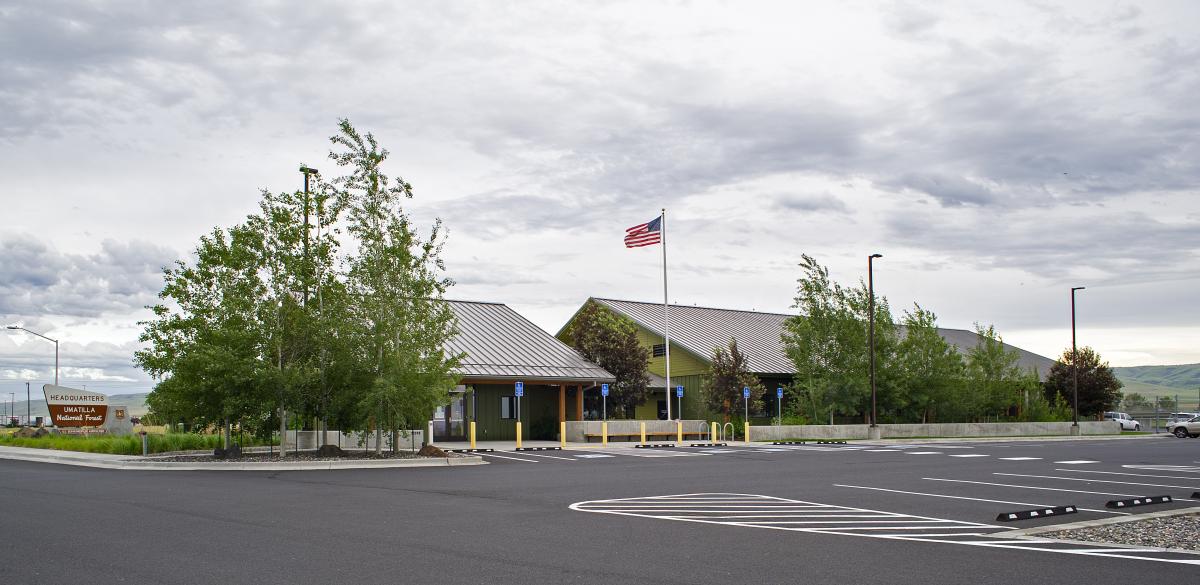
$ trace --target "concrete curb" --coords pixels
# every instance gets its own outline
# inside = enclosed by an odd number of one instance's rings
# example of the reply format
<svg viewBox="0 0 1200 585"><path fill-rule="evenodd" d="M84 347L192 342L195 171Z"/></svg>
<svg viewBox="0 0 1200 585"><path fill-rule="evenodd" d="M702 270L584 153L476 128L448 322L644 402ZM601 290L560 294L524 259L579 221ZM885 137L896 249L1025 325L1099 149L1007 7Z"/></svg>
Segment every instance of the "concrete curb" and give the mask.
<svg viewBox="0 0 1200 585"><path fill-rule="evenodd" d="M1161 511L1113 518L1107 518L1035 527L999 533L994 536L1013 537L1020 537L1085 528L1132 522L1157 518L1196 514L1200 514L1200 507L1187 508ZM1195 553L1197 551L1187 551Z"/></svg>
<svg viewBox="0 0 1200 585"><path fill-rule="evenodd" d="M469 456L442 458L326 461L312 461L220 462L173 462L149 460L134 456L107 455L54 451L43 453L13 452L10 448L0 447L0 459L67 465L92 468L126 470L179 471L296 471L358 469L377 469L419 467L450 467L480 465L487 464L481 456Z"/></svg>

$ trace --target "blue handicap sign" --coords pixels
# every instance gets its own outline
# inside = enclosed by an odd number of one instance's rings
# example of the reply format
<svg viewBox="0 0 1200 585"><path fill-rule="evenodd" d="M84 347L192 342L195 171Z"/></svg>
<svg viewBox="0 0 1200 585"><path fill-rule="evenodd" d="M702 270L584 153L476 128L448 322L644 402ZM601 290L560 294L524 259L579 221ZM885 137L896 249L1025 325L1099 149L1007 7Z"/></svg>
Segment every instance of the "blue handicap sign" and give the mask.
<svg viewBox="0 0 1200 585"><path fill-rule="evenodd" d="M676 393L678 398L682 398L684 394L684 387L682 386L677 386L676 389Z"/></svg>
<svg viewBox="0 0 1200 585"><path fill-rule="evenodd" d="M777 397L782 399L784 392L783 388L779 387L781 388L777 388Z"/></svg>
<svg viewBox="0 0 1200 585"><path fill-rule="evenodd" d="M750 397L751 392L749 387L744 387L743 392L743 397L747 399Z"/></svg>
<svg viewBox="0 0 1200 585"><path fill-rule="evenodd" d="M602 384L601 387L601 392L603 397L607 397L609 394L609 385L607 384Z"/></svg>
<svg viewBox="0 0 1200 585"><path fill-rule="evenodd" d="M522 397L524 392L524 383L518 380L515 384L515 397Z"/></svg>

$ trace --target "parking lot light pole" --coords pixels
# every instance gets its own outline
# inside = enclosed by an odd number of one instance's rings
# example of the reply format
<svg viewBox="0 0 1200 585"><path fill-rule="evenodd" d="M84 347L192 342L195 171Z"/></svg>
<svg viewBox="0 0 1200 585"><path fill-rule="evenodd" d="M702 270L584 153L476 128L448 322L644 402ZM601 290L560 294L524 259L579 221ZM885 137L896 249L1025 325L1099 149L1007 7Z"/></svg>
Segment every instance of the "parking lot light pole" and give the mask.
<svg viewBox="0 0 1200 585"><path fill-rule="evenodd" d="M55 385L59 385L59 341L38 333L16 325L9 325L6 329L23 331L52 342L55 344Z"/></svg>
<svg viewBox="0 0 1200 585"><path fill-rule="evenodd" d="M1071 317L1072 339L1072 366L1073 388L1073 428L1078 429L1079 424L1078 385L1078 357L1076 345L1075 295L1076 291L1085 289L1087 287L1071 287Z"/></svg>
<svg viewBox="0 0 1200 585"><path fill-rule="evenodd" d="M877 425L876 394L875 367L875 358L874 323L875 319L874 310L873 271L873 260L877 258L882 258L881 254L875 253L868 256L869 309L869 343L870 365L871 405L871 413L870 428L875 429Z"/></svg>

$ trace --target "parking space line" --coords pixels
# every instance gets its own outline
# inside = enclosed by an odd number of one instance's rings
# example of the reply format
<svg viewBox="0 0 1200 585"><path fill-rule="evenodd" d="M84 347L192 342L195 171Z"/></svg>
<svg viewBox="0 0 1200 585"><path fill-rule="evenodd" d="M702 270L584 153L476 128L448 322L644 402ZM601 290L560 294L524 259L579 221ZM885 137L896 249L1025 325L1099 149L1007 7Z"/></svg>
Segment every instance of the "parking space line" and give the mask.
<svg viewBox="0 0 1200 585"><path fill-rule="evenodd" d="M1129 494L1117 493L1097 492L1035 486L1030 486L1006 484L976 481L939 478L921 478L925 480L983 485L988 485L1013 488L1076 493L1129 497L1142 497L1142 494Z"/></svg>
<svg viewBox="0 0 1200 585"><path fill-rule="evenodd" d="M1021 477L1051 479L1069 481L1076 481L1093 482L1108 483L1154 487L1170 488L1192 490L1200 488L1195 486L1177 486L1161 484L1156 484L1107 480L1088 478L1075 478L1052 476L1035 475L1004 473L993 473L993 475Z"/></svg>
<svg viewBox="0 0 1200 585"><path fill-rule="evenodd" d="M1099 463L1099 461L1091 460L1067 460L1063 461L1056 461L1053 463L1060 464L1066 464L1071 465L1084 464Z"/></svg>
<svg viewBox="0 0 1200 585"><path fill-rule="evenodd" d="M987 457L990 455L982 454L951 454L950 457L966 458L981 457Z"/></svg>
<svg viewBox="0 0 1200 585"><path fill-rule="evenodd" d="M999 460L1014 461L1023 461L1038 460L1043 459L1039 457L1003 457Z"/></svg>
<svg viewBox="0 0 1200 585"><path fill-rule="evenodd" d="M497 455L493 453L484 452L476 453L482 456L513 460L518 461L534 463L539 463L541 462L533 459L527 459L515 457L501 455Z"/></svg>
<svg viewBox="0 0 1200 585"><path fill-rule="evenodd" d="M1055 469L1055 471L1059 471L1075 473L1104 474L1125 476L1172 479L1193 480L1199 479L1196 477L1192 477L1170 476L1128 473L1090 470L1068 469Z"/></svg>
<svg viewBox="0 0 1200 585"><path fill-rule="evenodd" d="M524 456L539 457L562 460L567 461L576 461L575 459L566 457L556 456L542 454L538 454L527 452L520 452Z"/></svg>
<svg viewBox="0 0 1200 585"><path fill-rule="evenodd" d="M1006 501L941 494L936 494L898 490L883 488L842 484L832 484L836 487L840 487L871 490L902 494L974 501L1014 505L1027 506L1037 508L1050 507L1046 504ZM1130 515L1130 513L1096 509L1081 508L1077 507L1078 510L1085 511L1123 515Z"/></svg>
<svg viewBox="0 0 1200 585"><path fill-rule="evenodd" d="M1159 465L1151 465L1139 464L1137 465L1122 465L1123 468L1138 469L1143 469L1157 471L1192 473L1200 473L1200 466Z"/></svg>
<svg viewBox="0 0 1200 585"><path fill-rule="evenodd" d="M905 454L914 455L923 455L942 454L942 452L936 451L910 451Z"/></svg>

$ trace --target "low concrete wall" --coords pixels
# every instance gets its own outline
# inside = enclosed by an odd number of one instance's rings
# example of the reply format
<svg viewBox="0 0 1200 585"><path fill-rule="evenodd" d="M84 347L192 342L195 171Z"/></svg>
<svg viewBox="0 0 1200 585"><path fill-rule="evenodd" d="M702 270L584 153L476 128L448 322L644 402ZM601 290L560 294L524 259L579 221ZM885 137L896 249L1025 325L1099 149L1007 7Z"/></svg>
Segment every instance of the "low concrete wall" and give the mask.
<svg viewBox="0 0 1200 585"><path fill-rule="evenodd" d="M1004 437L1027 436L1071 436L1071 422L1030 422L1026 423L953 423L931 424L879 424L880 438L941 437ZM751 426L751 439L757 441L769 441L791 439L867 439L869 435L869 424L850 425L813 425ZM1120 435L1120 426L1116 421L1080 421L1081 435Z"/></svg>
<svg viewBox="0 0 1200 585"><path fill-rule="evenodd" d="M353 450L364 449L373 450L375 446L375 433L365 433L367 439L362 441L364 433L353 432L343 433L336 430L328 430L327 443L339 446L344 449ZM322 431L295 431L289 430L287 434L287 446L289 451L296 448L297 441L300 450L316 450L321 442ZM409 450L413 444L419 449L423 443L423 430L409 431L412 436L405 436L402 432L398 441L398 449L403 450ZM381 439L384 450L390 450L391 434L383 431Z"/></svg>
<svg viewBox="0 0 1200 585"><path fill-rule="evenodd" d="M677 429L676 421L658 420L609 420L608 425L608 431L610 435L633 433L640 433L640 423L646 423L646 433L661 432L675 433ZM566 421L566 437L568 442L587 442L587 434L600 434L602 421ZM701 420L682 420L684 435L702 433L707 437L710 431L708 422ZM662 436L654 437L654 441L662 441Z"/></svg>

